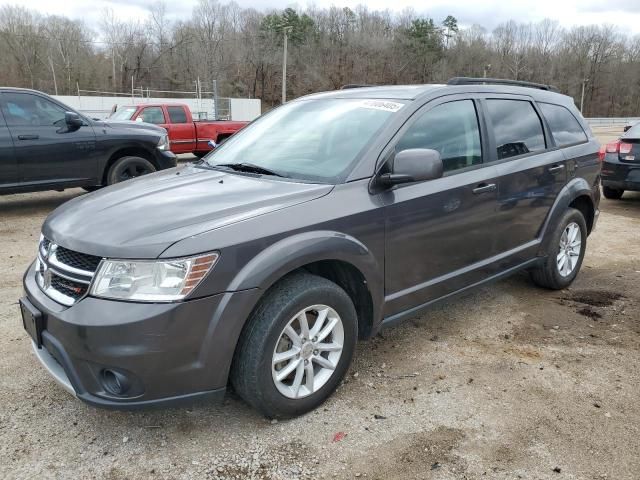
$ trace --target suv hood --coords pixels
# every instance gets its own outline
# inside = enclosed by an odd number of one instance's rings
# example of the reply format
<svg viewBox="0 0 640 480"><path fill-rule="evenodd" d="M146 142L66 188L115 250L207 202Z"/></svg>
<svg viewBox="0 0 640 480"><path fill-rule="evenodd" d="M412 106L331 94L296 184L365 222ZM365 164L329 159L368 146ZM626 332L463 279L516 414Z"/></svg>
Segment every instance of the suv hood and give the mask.
<svg viewBox="0 0 640 480"><path fill-rule="evenodd" d="M263 177L235 174L188 165L167 170L124 182L93 193L80 196L60 206L45 220L42 233L52 241L72 250L103 257L120 258L156 258L173 243L188 237L321 197L332 191L333 185L307 184L276 180Z"/></svg>

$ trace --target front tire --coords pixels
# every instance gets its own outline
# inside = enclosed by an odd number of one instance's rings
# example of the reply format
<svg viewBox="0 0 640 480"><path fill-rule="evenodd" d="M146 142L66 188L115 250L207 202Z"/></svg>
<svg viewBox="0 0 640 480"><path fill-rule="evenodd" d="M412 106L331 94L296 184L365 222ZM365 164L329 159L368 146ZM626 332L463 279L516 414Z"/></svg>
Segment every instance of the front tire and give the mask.
<svg viewBox="0 0 640 480"><path fill-rule="evenodd" d="M329 280L307 273L296 273L284 278L268 291L248 320L235 352L230 378L235 391L248 403L269 418L284 418L298 416L314 409L324 402L335 390L345 375L350 365L357 340L357 317L353 303L345 291Z"/></svg>
<svg viewBox="0 0 640 480"><path fill-rule="evenodd" d="M586 249L587 233L586 221L580 211L569 207L558 223L547 248L547 254L543 264L531 270L531 276L534 283L545 288L557 290L566 288L574 281L580 269Z"/></svg>
<svg viewBox="0 0 640 480"><path fill-rule="evenodd" d="M157 171L155 167L151 162L141 157L131 156L126 156L117 160L110 168L107 177L107 184L111 185Z"/></svg>
<svg viewBox="0 0 640 480"><path fill-rule="evenodd" d="M625 190L621 189L617 189L605 186L604 185L602 190L605 198L610 199L617 200L621 198Z"/></svg>

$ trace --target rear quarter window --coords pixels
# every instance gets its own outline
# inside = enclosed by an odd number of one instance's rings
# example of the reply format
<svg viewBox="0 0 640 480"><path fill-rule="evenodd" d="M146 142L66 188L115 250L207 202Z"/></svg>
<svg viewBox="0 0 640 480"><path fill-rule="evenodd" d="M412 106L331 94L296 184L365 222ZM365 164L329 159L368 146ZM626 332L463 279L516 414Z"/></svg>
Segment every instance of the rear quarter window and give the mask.
<svg viewBox="0 0 640 480"><path fill-rule="evenodd" d="M555 140L556 145L560 147L586 142L588 139L586 134L578 121L572 113L566 108L559 105L544 103L538 103L539 106L545 118Z"/></svg>

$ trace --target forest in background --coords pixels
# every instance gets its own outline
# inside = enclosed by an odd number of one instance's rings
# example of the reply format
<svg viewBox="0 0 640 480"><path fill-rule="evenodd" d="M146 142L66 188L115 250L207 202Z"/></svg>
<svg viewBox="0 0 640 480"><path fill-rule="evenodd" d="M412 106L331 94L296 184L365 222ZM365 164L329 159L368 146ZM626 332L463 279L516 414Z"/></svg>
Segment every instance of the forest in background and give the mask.
<svg viewBox="0 0 640 480"><path fill-rule="evenodd" d="M613 25L579 26L567 29L550 19L535 23L508 21L489 31L478 24L463 28L452 15L444 19L428 18L409 9L401 12L375 11L362 6L353 9L336 7L261 11L215 0L200 0L187 20L170 20L162 1L152 6L144 20L120 18L116 11L106 9L97 28L91 28L81 21L53 15L46 16L17 5L0 7L0 85L33 88L50 93L77 95L78 84L81 89L129 93L132 85L156 90L194 91L194 82L199 78L202 90L211 90L215 79L219 96L261 98L264 110L281 102L283 28L288 30L287 95L289 99L315 92L336 89L345 84L400 84L439 83L455 76L486 76L532 81L554 85L580 103L583 81L585 86L584 116L640 116L640 36L628 36Z"/></svg>

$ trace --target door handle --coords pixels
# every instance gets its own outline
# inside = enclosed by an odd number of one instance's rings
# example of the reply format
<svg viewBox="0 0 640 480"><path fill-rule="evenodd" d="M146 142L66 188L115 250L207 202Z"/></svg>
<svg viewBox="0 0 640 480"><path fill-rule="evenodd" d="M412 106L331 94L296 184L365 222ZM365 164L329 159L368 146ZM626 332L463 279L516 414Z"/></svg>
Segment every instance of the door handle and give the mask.
<svg viewBox="0 0 640 480"><path fill-rule="evenodd" d="M496 190L496 184L491 184L481 183L475 188L471 191L475 194L479 194L491 192Z"/></svg>
<svg viewBox="0 0 640 480"><path fill-rule="evenodd" d="M18 135L18 139L21 140L35 140L39 139L39 135L35 135Z"/></svg>
<svg viewBox="0 0 640 480"><path fill-rule="evenodd" d="M566 167L562 164L558 165L554 165L547 170L551 173L556 173L561 171Z"/></svg>

